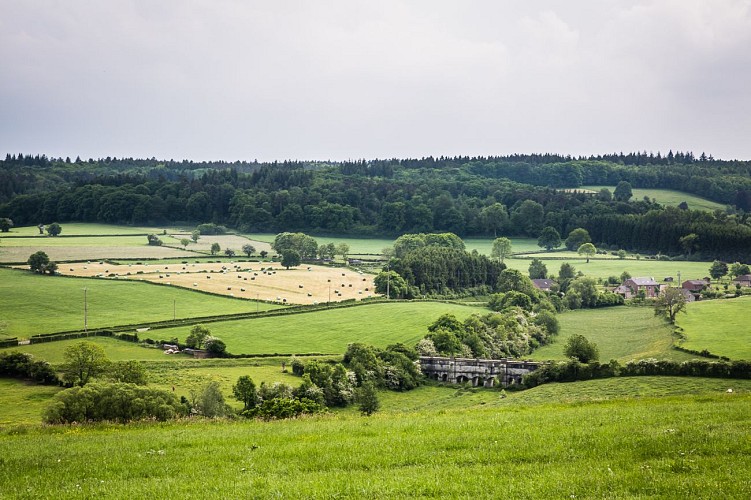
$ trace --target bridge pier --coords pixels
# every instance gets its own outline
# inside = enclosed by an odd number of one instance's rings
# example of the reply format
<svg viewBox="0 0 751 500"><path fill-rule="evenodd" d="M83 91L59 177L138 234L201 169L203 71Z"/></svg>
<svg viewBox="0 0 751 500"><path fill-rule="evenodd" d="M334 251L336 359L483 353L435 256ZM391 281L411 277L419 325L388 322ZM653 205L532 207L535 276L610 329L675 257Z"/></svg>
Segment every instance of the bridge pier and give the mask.
<svg viewBox="0 0 751 500"><path fill-rule="evenodd" d="M443 382L461 384L471 382L473 387L493 387L497 382L504 386L521 383L523 375L535 370L539 367L540 363L510 359L491 360L462 358L428 357L420 357L420 363L423 373L430 379Z"/></svg>

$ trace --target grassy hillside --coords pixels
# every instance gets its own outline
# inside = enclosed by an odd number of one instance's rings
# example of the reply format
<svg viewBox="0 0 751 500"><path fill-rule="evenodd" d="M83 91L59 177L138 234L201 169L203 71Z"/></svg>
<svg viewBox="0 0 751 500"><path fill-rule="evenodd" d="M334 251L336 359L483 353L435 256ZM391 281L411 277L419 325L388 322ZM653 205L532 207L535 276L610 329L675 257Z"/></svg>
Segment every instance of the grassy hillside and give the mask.
<svg viewBox="0 0 751 500"><path fill-rule="evenodd" d="M83 329L84 288L87 288L88 326L94 328L173 319L173 305L175 316L181 318L256 311L256 302L208 295L188 290L137 282L43 276L24 271L0 268L0 294L3 298L3 314L0 320L0 337L29 337L34 334L47 333L77 329ZM260 304L260 309L271 309L279 306Z"/></svg>
<svg viewBox="0 0 751 500"><path fill-rule="evenodd" d="M751 306L751 297L743 297L730 300L718 300L704 301L688 304L685 314L679 314L675 322L683 329L686 339L681 345L689 349L701 351L705 349L714 354L726 356L732 359L742 359L751 360L751 331L749 325Z"/></svg>
<svg viewBox="0 0 751 500"><path fill-rule="evenodd" d="M484 314L491 311L485 308L433 302L416 302L412 303L397 302L393 303L380 303L341 309L328 310L284 316L212 323L208 326L213 334L226 342L228 351L235 354L288 353L322 353L343 354L348 343L361 342L381 347L398 342L414 344L427 333L427 326L444 313L451 313L462 319L474 313ZM176 337L184 341L191 327L180 327L167 329L153 330L143 335L156 339L167 339Z"/></svg>
<svg viewBox="0 0 751 500"><path fill-rule="evenodd" d="M0 487L8 497L44 497L67 498L96 497L135 498L151 496L188 498L270 496L303 497L506 497L510 498L611 497L715 497L720 491L726 498L745 498L751 494L751 484L743 479L751 470L751 441L737 438L749 432L751 395L718 393L712 390L696 395L621 398L609 401L568 403L555 397L581 384L562 385L544 404L513 403L513 395L504 406L478 404L469 410L452 407L397 413L386 411L369 418L340 414L275 422L188 422L118 426L35 427L0 433ZM587 392L596 392L606 381L587 382Z"/></svg>
<svg viewBox="0 0 751 500"><path fill-rule="evenodd" d="M581 334L598 345L601 360L605 361L615 359L624 362L632 359L649 358L685 360L695 357L679 351L672 349L673 336L671 327L663 320L654 316L652 308L646 307L613 307L609 308L576 310L558 315L561 331L553 343L536 350L531 357L538 360L554 359L559 360L566 359L563 350L567 339L573 334Z"/></svg>
<svg viewBox="0 0 751 500"><path fill-rule="evenodd" d="M711 263L707 262L673 261L665 261L641 259L627 259L623 260L610 258L606 259L592 259L586 264L586 258L578 258L548 259L542 259L546 264L549 274L558 274L561 264L567 262L586 275L597 278L606 278L610 276L619 276L623 271L627 271L633 276L653 277L660 282L666 277L672 277L677 280L679 271L682 280L691 279L698 279L708 276ZM509 267L527 273L532 257L522 259L518 258L506 259L505 263Z"/></svg>
<svg viewBox="0 0 751 500"><path fill-rule="evenodd" d="M646 196L651 199L655 199L659 203L668 206L676 206L685 201L688 205L690 209L713 211L718 209L725 210L725 205L691 194L678 191L662 189L632 188L633 200L639 200ZM611 193L615 190L615 186L584 186L579 189L588 189L596 192L605 187L609 189Z"/></svg>

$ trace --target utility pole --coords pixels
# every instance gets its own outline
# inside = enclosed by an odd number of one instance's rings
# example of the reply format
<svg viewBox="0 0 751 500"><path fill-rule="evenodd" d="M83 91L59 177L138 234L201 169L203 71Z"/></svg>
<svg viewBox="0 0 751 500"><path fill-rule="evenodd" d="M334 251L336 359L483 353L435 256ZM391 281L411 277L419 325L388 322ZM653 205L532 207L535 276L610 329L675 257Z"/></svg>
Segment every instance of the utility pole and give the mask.
<svg viewBox="0 0 751 500"><path fill-rule="evenodd" d="M87 331L87 288L83 288L84 294L84 329L86 333Z"/></svg>
<svg viewBox="0 0 751 500"><path fill-rule="evenodd" d="M388 301L390 298L390 271L388 263L387 263L386 267L387 273L387 297L386 297Z"/></svg>

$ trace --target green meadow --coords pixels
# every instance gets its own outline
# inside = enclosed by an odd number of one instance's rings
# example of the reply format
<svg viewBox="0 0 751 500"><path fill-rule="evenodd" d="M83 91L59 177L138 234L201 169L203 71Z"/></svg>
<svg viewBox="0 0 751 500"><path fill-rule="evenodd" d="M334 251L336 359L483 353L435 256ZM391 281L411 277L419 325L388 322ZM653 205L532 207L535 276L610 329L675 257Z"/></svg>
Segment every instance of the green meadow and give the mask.
<svg viewBox="0 0 751 500"><path fill-rule="evenodd" d="M675 261L649 260L645 259L591 259L588 264L585 258L580 258L552 259L541 259L546 264L549 274L557 275L562 263L567 262L586 275L596 278L606 278L610 276L619 276L622 272L627 271L634 277L642 276L651 277L660 282L666 277L672 277L677 281L679 271L682 280L691 279L699 279L709 275L710 262ZM504 261L509 268L520 270L526 274L532 258L511 258Z"/></svg>
<svg viewBox="0 0 751 500"><path fill-rule="evenodd" d="M0 320L0 337L12 337L27 338L35 334L84 329L84 287L86 292L88 328L96 328L170 320L175 318L185 318L256 311L257 302L212 295L184 289L134 281L120 281L90 278L78 278L58 276L44 276L25 271L0 268L0 294L3 298L3 314ZM280 307L261 303L258 307L263 310Z"/></svg>
<svg viewBox="0 0 751 500"><path fill-rule="evenodd" d="M689 209L713 211L716 210L725 210L726 205L716 202L691 194L674 190L641 188L632 188L632 201L643 199L645 196L667 206L676 206L685 201L688 205ZM579 189L585 189L597 192L604 187L613 192L616 186L583 186Z"/></svg>
<svg viewBox="0 0 751 500"><path fill-rule="evenodd" d="M51 238L45 235L40 235L37 226L27 226L11 228L9 232L0 234L0 238L10 238L18 236L23 237L36 237L40 239L63 239L68 236L127 235L160 234L164 233L162 228L141 227L130 226L88 223L79 223L68 222L61 224L62 230L59 237Z"/></svg>
<svg viewBox="0 0 751 500"><path fill-rule="evenodd" d="M682 347L698 351L707 350L713 354L724 356L734 359L740 359L751 360L751 329L748 324L751 319L751 297L745 297L722 300L710 300L691 303L687 305L685 314L679 314L676 319L677 326L681 327L686 340L680 343Z"/></svg>
<svg viewBox="0 0 751 500"><path fill-rule="evenodd" d="M635 359L649 358L682 360L691 359L695 357L672 348L674 339L672 329L668 323L655 316L652 307L612 307L606 308L568 311L557 316L560 324L561 330L552 343L535 350L530 358L537 360L565 360L564 347L568 338L575 334L581 334L597 344L601 361L615 359L622 363Z"/></svg>
<svg viewBox="0 0 751 500"><path fill-rule="evenodd" d="M227 350L234 354L313 353L343 354L349 343L360 342L381 347L400 342L410 345L415 343L427 333L427 327L445 313L455 314L461 320L474 313L486 314L491 311L487 308L436 302L395 302L370 304L361 306L274 317L259 318L212 323L207 325L212 334L222 339L227 345ZM150 337L156 340L176 337L183 340L188 336L191 326L153 330L143 333L142 338Z"/></svg>
<svg viewBox="0 0 751 500"><path fill-rule="evenodd" d="M717 498L745 498L751 495L751 442L746 438L751 421L748 410L751 399L748 384L735 384L741 390L728 395L717 382L681 387L678 395L654 397L649 378L596 381L540 387L523 393L528 399L545 390L536 400L517 399L521 394L511 394L505 399L496 391L483 391L494 398L468 405L472 392L461 393L454 388L427 388L440 399L438 408L385 410L370 417L339 413L282 421L183 421L161 424L108 425L10 428L0 432L0 485L5 496L16 498L140 498L149 496L194 498L281 497L329 498L334 497L590 498L595 497ZM570 403L567 393L614 394L595 402L584 397ZM665 392L669 381L680 386L682 381L660 379L655 392ZM618 394L614 382L633 395ZM634 382L641 386L640 392L632 389Z"/></svg>

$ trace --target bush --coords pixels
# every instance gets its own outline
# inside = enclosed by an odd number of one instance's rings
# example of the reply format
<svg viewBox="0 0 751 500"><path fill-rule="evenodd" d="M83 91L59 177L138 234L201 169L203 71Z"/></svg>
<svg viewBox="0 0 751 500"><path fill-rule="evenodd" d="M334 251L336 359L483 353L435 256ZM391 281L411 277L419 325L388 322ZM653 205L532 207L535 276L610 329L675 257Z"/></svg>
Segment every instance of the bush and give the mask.
<svg viewBox="0 0 751 500"><path fill-rule="evenodd" d="M560 328L559 323L555 315L548 311L543 310L538 313L534 320L534 323L544 328L549 335L558 335Z"/></svg>
<svg viewBox="0 0 751 500"><path fill-rule="evenodd" d="M44 411L43 419L45 423L56 424L79 422L111 421L124 423L135 420L152 419L163 421L174 418L184 413L184 407L177 399L175 395L166 391L124 383L105 383L95 382L82 387L75 387L59 392Z"/></svg>
<svg viewBox="0 0 751 500"><path fill-rule="evenodd" d="M6 377L19 378L32 380L40 384L49 385L55 385L59 384L59 380L55 372L47 362L41 360L35 361L32 355L15 351L5 353L0 353L0 377Z"/></svg>
<svg viewBox="0 0 751 500"><path fill-rule="evenodd" d="M272 398L274 399L264 400L261 404L250 410L244 411L240 414L247 418L261 418L266 420L275 419L291 418L299 416L303 414L312 414L324 411L325 407L318 403L307 399L300 400L288 398Z"/></svg>
<svg viewBox="0 0 751 500"><path fill-rule="evenodd" d="M574 358L583 363L587 363L591 361L597 361L599 354L596 344L591 342L585 337L579 334L575 334L568 339L564 348L564 352L567 357Z"/></svg>

